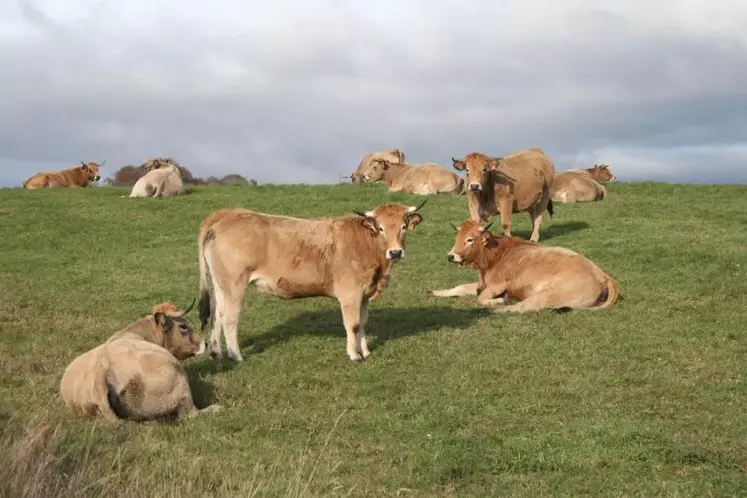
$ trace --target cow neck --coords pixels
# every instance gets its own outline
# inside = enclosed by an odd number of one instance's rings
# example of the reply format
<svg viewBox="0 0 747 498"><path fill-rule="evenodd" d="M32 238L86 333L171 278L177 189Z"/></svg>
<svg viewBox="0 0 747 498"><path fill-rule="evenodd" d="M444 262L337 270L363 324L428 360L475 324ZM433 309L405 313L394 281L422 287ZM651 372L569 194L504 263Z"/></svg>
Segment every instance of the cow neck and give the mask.
<svg viewBox="0 0 747 498"><path fill-rule="evenodd" d="M382 180L389 186L400 176L406 171L407 165L399 163L388 163L389 167L383 171Z"/></svg>

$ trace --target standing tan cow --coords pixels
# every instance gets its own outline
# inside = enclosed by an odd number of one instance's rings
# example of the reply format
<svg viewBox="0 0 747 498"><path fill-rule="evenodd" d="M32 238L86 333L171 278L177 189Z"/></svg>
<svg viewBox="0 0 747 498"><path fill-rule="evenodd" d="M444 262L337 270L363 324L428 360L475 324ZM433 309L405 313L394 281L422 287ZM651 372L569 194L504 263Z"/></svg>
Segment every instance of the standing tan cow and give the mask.
<svg viewBox="0 0 747 498"><path fill-rule="evenodd" d="M202 410L195 408L185 370L180 361L192 356L202 354L206 349L205 343L193 329L184 316L191 308L194 302L183 312L179 312L172 303L164 303L154 307L152 313L136 321L113 335L103 344L79 356L66 368L60 383L60 391L66 405L77 417L92 418L102 417L110 421L128 420L139 421L186 417L219 411L220 405L212 405Z"/></svg>
<svg viewBox="0 0 747 498"><path fill-rule="evenodd" d="M347 354L352 361L360 361L370 355L365 334L369 302L377 297L387 286L394 262L404 258L407 231L412 230L423 220L418 211L424 203L415 207L402 204L384 204L364 213L355 211L356 217L303 219L262 213L241 209L226 209L214 212L202 222L198 242L198 256L200 271L200 315L203 331L212 315L212 332L208 347L214 359L221 357L221 329L225 338L230 360L242 361L237 338L237 328L247 284L252 284L261 292L269 293L284 299L294 299L321 296L336 298L340 304L347 337Z"/></svg>
<svg viewBox="0 0 747 498"><path fill-rule="evenodd" d="M495 311L529 312L544 309L568 310L573 309L600 309L612 307L618 301L619 289L617 281L584 256L562 247L543 247L534 242L508 236L493 236L488 230L491 224L482 228L478 222L470 220L465 222L458 228L454 245L448 254L448 260L454 263L470 266L479 272L478 283L463 284L450 289L431 291L437 297L477 296L478 304L488 307L496 307ZM511 301L516 303L503 307L506 302Z"/></svg>
<svg viewBox="0 0 747 498"><path fill-rule="evenodd" d="M545 210L552 216L553 208L551 198L554 170L552 163L539 147L519 151L503 157L489 157L481 153L471 153L460 160L452 158L454 169L467 172L467 190L470 218L475 221L490 221L499 213L504 234L510 236L511 218L513 213L528 212L532 221L533 228L530 240L539 241L539 231Z"/></svg>
<svg viewBox="0 0 747 498"><path fill-rule="evenodd" d="M100 180L99 169L106 163L106 159L101 163L90 162L86 163L82 161L80 166L56 172L43 172L37 173L25 181L22 186L26 189L55 188L64 188L87 187L92 183Z"/></svg>
<svg viewBox="0 0 747 498"><path fill-rule="evenodd" d="M362 183L366 181L364 173L370 170L373 165L375 160L379 159L383 159L390 162L404 164L405 162L405 153L396 148L365 154L361 160L358 167L354 173L350 175L351 181L354 183Z"/></svg>
<svg viewBox="0 0 747 498"><path fill-rule="evenodd" d="M464 193L464 179L458 175L434 163L414 164L409 164L393 162L380 158L376 158L371 163L370 167L358 173L366 182L380 182L387 186L389 192L402 192L420 195L443 194L459 194Z"/></svg>

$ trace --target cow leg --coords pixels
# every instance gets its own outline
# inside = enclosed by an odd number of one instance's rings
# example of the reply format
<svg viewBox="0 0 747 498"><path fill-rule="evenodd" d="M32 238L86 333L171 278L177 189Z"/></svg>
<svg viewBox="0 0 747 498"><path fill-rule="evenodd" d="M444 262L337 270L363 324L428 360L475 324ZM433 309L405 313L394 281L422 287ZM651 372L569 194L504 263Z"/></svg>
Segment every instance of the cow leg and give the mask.
<svg viewBox="0 0 747 498"><path fill-rule="evenodd" d="M222 316L223 320L223 327L228 353L229 359L238 362L243 361L240 351L237 336L238 321L243 307L243 303L246 289L246 284L243 280L238 283L233 285L229 291L224 295L225 299L225 304Z"/></svg>
<svg viewBox="0 0 747 498"><path fill-rule="evenodd" d="M437 290L430 291L432 295L438 297L459 297L477 294L478 283L476 281L475 283L463 284L457 286L449 289Z"/></svg>
<svg viewBox="0 0 747 498"><path fill-rule="evenodd" d="M508 286L508 282L501 282L492 284L484 288L477 297L477 301L481 306L492 307L505 303L505 298L495 296L502 296L507 290Z"/></svg>
<svg viewBox="0 0 747 498"><path fill-rule="evenodd" d="M529 214L531 218L532 224L532 233L529 241L538 242L540 237L540 227L542 222L544 209L540 207L540 204L535 204L530 210Z"/></svg>
<svg viewBox="0 0 747 498"><path fill-rule="evenodd" d="M358 335L361 328L362 303L363 301L362 297L355 297L357 298L341 300L341 307L344 325L347 337L347 353L351 361L359 362L363 360L358 350ZM364 337L362 333L360 337Z"/></svg>
<svg viewBox="0 0 747 498"><path fill-rule="evenodd" d="M363 359L365 359L369 357L371 353L368 347L367 342L365 328L368 318L369 300L364 300L361 306L360 317L360 323L358 332L356 334L357 349L361 352Z"/></svg>
<svg viewBox="0 0 747 498"><path fill-rule="evenodd" d="M499 203L500 217L502 229L505 236L511 236L511 230L510 232L512 214L513 204L513 199L509 196L505 196L500 198Z"/></svg>
<svg viewBox="0 0 747 498"><path fill-rule="evenodd" d="M223 318L224 302L225 300L223 292L213 279L214 299L215 304L213 312L213 326L208 347L208 352L213 359L222 359L221 335L221 331L223 327Z"/></svg>

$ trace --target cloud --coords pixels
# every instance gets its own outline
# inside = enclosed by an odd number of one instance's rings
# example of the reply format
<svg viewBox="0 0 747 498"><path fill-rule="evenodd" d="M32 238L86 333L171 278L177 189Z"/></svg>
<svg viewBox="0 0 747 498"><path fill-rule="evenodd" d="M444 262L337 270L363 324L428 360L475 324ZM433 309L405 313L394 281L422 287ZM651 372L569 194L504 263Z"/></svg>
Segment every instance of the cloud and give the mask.
<svg viewBox="0 0 747 498"><path fill-rule="evenodd" d="M378 3L310 0L280 1L260 6L232 0L206 2L25 1L0 5L0 82L6 94L0 105L0 185L18 185L35 170L68 168L81 160L107 160L105 176L123 164L138 164L158 154L173 156L200 177L237 172L262 182L330 183L353 170L364 153L396 146L402 148L412 162L436 161L449 167L450 158L476 150L497 155L527 147L542 147L561 169L609 162L620 180L747 182L747 106L747 32L747 5L741 2L672 1L644 2L526 0L518 3L383 0Z"/></svg>

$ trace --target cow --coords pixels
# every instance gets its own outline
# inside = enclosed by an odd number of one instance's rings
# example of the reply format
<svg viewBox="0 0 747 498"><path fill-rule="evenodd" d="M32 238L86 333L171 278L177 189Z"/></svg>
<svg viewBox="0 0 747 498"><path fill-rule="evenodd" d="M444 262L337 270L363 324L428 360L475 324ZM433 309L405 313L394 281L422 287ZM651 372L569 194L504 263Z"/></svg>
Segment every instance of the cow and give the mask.
<svg viewBox="0 0 747 498"><path fill-rule="evenodd" d="M454 168L467 173L467 191L470 220L490 222L499 212L504 235L511 236L511 213L526 212L530 215L533 227L530 240L537 242L540 236L539 231L545 210L553 216L553 206L550 198L554 172L554 166L548 157L538 147L515 152L503 157L489 157L481 153L473 152L460 159L452 158Z"/></svg>
<svg viewBox="0 0 747 498"><path fill-rule="evenodd" d="M577 170L586 172L590 176L596 181L600 183L605 182L614 182L616 179L616 177L611 170L608 165L604 164L597 164L592 168L581 168ZM578 171L576 170L567 170L570 171Z"/></svg>
<svg viewBox="0 0 747 498"><path fill-rule="evenodd" d="M479 305L501 312L516 312L523 313L547 309L566 311L573 309L599 310L613 306L619 299L619 286L617 281L584 256L565 248L541 246L537 243L510 236L495 236L488 231L493 222L483 227L477 221L467 220L460 227L452 226L457 231L454 245L447 255L448 261L461 265L468 265L479 272L478 282L460 285L450 289L431 291L432 295L439 297L476 296ZM504 305L511 300L514 304Z"/></svg>
<svg viewBox="0 0 747 498"><path fill-rule="evenodd" d="M106 162L106 160L100 163L90 162L86 163L81 160L81 166L71 168L56 172L40 172L27 179L23 184L24 189L55 188L68 188L87 187L91 184L100 180L99 170Z"/></svg>
<svg viewBox="0 0 747 498"><path fill-rule="evenodd" d="M444 194L461 194L465 192L463 178L435 163L411 164L393 162L380 158L375 158L369 168L358 173L367 182L380 182L387 186L389 192L402 192L419 195Z"/></svg>
<svg viewBox="0 0 747 498"><path fill-rule="evenodd" d="M170 302L163 303L154 307L151 313L137 320L114 334L105 342L74 359L64 372L60 384L60 392L67 407L76 417L92 419L99 417L112 422L175 419L220 411L222 406L214 404L202 409L195 407L182 361L189 357L202 354L206 349L206 345L184 317L194 305L194 301L185 311L181 312Z"/></svg>
<svg viewBox="0 0 747 498"><path fill-rule="evenodd" d="M363 156L356 171L350 175L350 178L353 183L361 183L366 182L364 175L364 173L371 169L376 159L383 159L392 162L401 164L405 163L405 153L397 148L390 149L369 153Z"/></svg>
<svg viewBox="0 0 747 498"><path fill-rule="evenodd" d="M572 170L569 170L555 173L551 193L551 200L555 202L564 203L587 202L598 201L606 199L608 194L607 188L597 182L588 174L584 171Z"/></svg>
<svg viewBox="0 0 747 498"><path fill-rule="evenodd" d="M237 328L247 285L252 284L258 291L271 294L286 300L313 297L329 297L338 299L347 337L347 354L351 361L361 362L370 356L365 333L369 304L381 294L388 284L394 262L405 258L406 232L413 230L423 219L419 211L426 201L416 207L397 203L381 205L366 212L354 211L355 216L306 219L262 213L243 209L227 209L216 211L203 220L198 238L198 256L200 276L200 317L203 332L212 316L212 332L207 346L213 358L221 358L221 329L225 339L230 361L243 362L237 340Z"/></svg>
<svg viewBox="0 0 747 498"><path fill-rule="evenodd" d="M179 195L184 193L184 185L180 170L175 164L170 164L164 167L150 170L145 175L138 179L133 187L129 197L163 197Z"/></svg>

